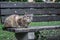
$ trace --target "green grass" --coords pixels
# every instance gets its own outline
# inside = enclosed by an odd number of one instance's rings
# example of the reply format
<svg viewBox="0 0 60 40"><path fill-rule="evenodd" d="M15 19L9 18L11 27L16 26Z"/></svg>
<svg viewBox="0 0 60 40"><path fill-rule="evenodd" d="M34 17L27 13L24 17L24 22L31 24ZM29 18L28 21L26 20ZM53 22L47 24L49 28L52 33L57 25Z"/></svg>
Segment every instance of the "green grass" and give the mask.
<svg viewBox="0 0 60 40"><path fill-rule="evenodd" d="M2 30L3 24L0 23L0 40L12 40L16 37L14 37L14 33L12 32L10 32ZM53 25L59 25L60 23L60 21L52 21L50 22L32 22L31 21L30 26L40 26ZM51 35L54 30L48 30L50 31L46 30L42 30L43 31L40 31L42 36L42 34L45 35L51 33ZM59 32L59 31L58 30L58 32ZM55 32L54 31L54 33L55 33Z"/></svg>
<svg viewBox="0 0 60 40"><path fill-rule="evenodd" d="M51 21L47 22L32 22L31 21L30 26L42 26L53 25L60 25L60 21Z"/></svg>
<svg viewBox="0 0 60 40"><path fill-rule="evenodd" d="M12 32L10 32L2 30L2 24L0 22L0 40L13 40L14 36L13 37L14 33Z"/></svg>

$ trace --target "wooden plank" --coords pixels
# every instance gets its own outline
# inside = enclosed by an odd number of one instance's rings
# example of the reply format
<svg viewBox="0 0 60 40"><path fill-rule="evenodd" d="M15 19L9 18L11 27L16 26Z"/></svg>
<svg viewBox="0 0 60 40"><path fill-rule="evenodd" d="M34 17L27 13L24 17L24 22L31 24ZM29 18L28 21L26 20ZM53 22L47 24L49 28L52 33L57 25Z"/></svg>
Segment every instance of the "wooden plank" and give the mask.
<svg viewBox="0 0 60 40"><path fill-rule="evenodd" d="M5 30L17 33L24 32L34 32L42 30L47 30L51 29L49 30L54 29L60 29L60 25L56 25L54 26L33 26L35 27L31 26L33 27L23 28L7 28L3 29Z"/></svg>
<svg viewBox="0 0 60 40"><path fill-rule="evenodd" d="M49 8L53 7L56 8L60 8L60 3L50 3L38 2L34 3L22 2L0 2L1 6L1 8L20 8L21 6L21 8L25 7L26 9L26 7L31 8L29 7L41 8L46 7L44 8L51 7Z"/></svg>
<svg viewBox="0 0 60 40"><path fill-rule="evenodd" d="M32 13L35 14L60 14L60 9L1 9L1 15L5 15L18 14L24 14L26 12L30 14Z"/></svg>
<svg viewBox="0 0 60 40"><path fill-rule="evenodd" d="M37 22L46 21L60 21L60 16L49 16L45 15L47 16L34 16L33 18L33 22ZM2 23L3 23L6 17L7 16L2 16Z"/></svg>

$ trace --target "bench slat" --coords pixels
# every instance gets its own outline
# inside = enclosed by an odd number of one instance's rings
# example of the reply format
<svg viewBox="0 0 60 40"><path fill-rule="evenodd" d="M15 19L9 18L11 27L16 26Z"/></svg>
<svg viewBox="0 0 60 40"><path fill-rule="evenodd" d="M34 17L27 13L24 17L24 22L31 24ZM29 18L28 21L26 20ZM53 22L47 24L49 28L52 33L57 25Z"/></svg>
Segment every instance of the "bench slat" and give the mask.
<svg viewBox="0 0 60 40"><path fill-rule="evenodd" d="M29 13L38 14L60 14L60 9L1 9L1 15L5 15L18 14L24 14L25 12Z"/></svg>
<svg viewBox="0 0 60 40"><path fill-rule="evenodd" d="M46 8L50 7L59 8L60 7L60 3L50 3L38 2L34 3L22 2L0 2L1 6L1 8L17 8L21 7L21 8L25 7L29 7L27 8L32 7L41 8L45 7Z"/></svg>
<svg viewBox="0 0 60 40"><path fill-rule="evenodd" d="M49 30L54 29L59 29L60 27L60 25L56 25L54 26L34 26L33 28L33 26L26 28L4 28L4 30L5 30L17 33L22 32L35 32L41 30L47 30L51 29Z"/></svg>
<svg viewBox="0 0 60 40"><path fill-rule="evenodd" d="M60 21L60 16L49 16L45 15L47 16L34 16L33 18L33 22L37 22L46 21ZM6 17L7 16L2 16L2 23L3 23Z"/></svg>

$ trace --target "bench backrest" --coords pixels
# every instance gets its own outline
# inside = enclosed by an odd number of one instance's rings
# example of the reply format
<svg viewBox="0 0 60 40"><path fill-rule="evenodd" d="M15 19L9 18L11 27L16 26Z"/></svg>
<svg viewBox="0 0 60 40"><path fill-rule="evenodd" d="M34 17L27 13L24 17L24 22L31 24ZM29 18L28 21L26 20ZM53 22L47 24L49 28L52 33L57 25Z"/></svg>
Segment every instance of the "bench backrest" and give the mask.
<svg viewBox="0 0 60 40"><path fill-rule="evenodd" d="M22 2L0 2L1 6L0 5L1 15L1 22L3 23L5 19L8 15L17 14L22 15L26 12L30 14L31 14L31 13L35 15L33 18L33 22L48 21L60 21L60 3L48 3L38 2L34 3ZM39 16L38 17L38 15L39 15Z"/></svg>

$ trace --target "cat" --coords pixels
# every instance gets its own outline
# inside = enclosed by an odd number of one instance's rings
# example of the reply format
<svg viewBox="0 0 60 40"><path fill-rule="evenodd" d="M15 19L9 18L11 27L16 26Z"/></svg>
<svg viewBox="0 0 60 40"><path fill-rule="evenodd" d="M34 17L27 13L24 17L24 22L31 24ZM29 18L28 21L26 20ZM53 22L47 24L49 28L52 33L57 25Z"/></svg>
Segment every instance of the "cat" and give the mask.
<svg viewBox="0 0 60 40"><path fill-rule="evenodd" d="M30 23L32 22L33 18L33 14L24 14L23 16L19 16L19 15L14 14L9 16L5 19L4 23L4 27L18 27L23 28L27 28Z"/></svg>

